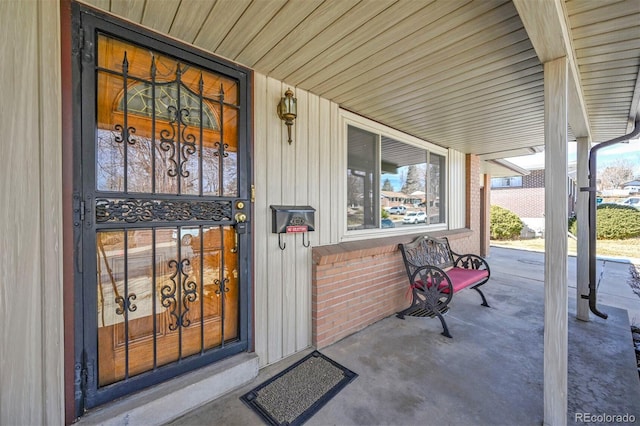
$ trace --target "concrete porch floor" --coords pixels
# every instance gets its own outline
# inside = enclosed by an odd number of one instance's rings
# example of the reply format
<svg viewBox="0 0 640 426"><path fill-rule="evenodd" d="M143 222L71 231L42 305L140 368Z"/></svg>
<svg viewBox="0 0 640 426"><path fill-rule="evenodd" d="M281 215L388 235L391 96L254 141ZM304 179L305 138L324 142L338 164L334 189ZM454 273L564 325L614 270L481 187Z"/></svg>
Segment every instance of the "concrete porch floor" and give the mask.
<svg viewBox="0 0 640 426"><path fill-rule="evenodd" d="M438 319L388 317L320 351L360 375L305 424L312 425L541 425L543 418L543 254L492 247L489 260L493 275L484 292L492 308L481 307L478 293L468 290L456 295L446 317L453 339L442 336ZM633 294L627 283L629 263L600 259L598 276L604 264L604 274L599 288L600 310L610 315L608 320L593 317L589 323L575 320L575 288L569 288L569 343L568 424L582 424L576 417L580 412L595 415L632 415L640 423L640 381L636 367L629 321L640 323L640 299ZM174 421L171 425L261 425L261 419L239 400L239 396L309 353L309 349L263 369L252 382ZM575 258L570 258L569 283L575 283Z"/></svg>

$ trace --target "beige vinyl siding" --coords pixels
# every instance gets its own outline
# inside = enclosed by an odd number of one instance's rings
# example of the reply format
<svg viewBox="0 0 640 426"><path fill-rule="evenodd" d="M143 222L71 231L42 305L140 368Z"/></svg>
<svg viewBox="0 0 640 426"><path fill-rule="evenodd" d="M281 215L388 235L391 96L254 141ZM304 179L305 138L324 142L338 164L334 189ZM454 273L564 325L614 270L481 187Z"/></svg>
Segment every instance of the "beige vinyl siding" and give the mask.
<svg viewBox="0 0 640 426"><path fill-rule="evenodd" d="M278 235L271 232L271 205L310 205L316 209L315 218L316 231L307 234L312 246L336 243L341 232L335 210L338 200L342 193L342 174L339 168L340 161L335 160L336 155L342 155L338 138L338 105L305 91L293 88L297 101L298 116L292 129L293 142L289 145L287 141L287 129L276 113L277 103L290 86L255 72L254 78L254 178L256 193L254 208L255 274L254 278L255 298L255 348L262 365L270 364L310 346L311 340L311 248L304 247L301 234L286 234L281 237L286 250L279 250Z"/></svg>
<svg viewBox="0 0 640 426"><path fill-rule="evenodd" d="M466 185L465 170L465 154L459 152L449 148L448 153L448 197L447 208L449 229L455 229L464 228L466 223L465 213L466 209L465 192Z"/></svg>
<svg viewBox="0 0 640 426"><path fill-rule="evenodd" d="M3 165L0 169L0 270L0 321L3 325L0 340L0 424L64 424L63 370L62 240L61 236L62 216L61 153L59 3L47 1L1 1L0 6L0 26L3 40L1 54L9 62L0 68L0 80L4 100L0 109L3 125L2 138Z"/></svg>

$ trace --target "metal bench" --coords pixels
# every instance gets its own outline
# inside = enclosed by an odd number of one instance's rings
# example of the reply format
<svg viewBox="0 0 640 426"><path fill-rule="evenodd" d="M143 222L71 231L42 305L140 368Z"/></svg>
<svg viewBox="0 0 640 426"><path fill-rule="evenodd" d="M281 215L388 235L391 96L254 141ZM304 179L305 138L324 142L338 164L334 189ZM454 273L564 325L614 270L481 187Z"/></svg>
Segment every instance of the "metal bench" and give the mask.
<svg viewBox="0 0 640 426"><path fill-rule="evenodd" d="M401 252L409 279L412 301L408 308L395 315L402 320L406 315L420 317L438 317L442 324L444 336L451 338L448 328L443 316L449 309L448 305L456 292L469 287L475 289L480 295L482 299L482 306L489 307L483 292L478 288L489 280L490 270L488 263L479 256L471 254L458 254L452 251L447 238L440 239L427 236L420 236L410 243L397 245Z"/></svg>

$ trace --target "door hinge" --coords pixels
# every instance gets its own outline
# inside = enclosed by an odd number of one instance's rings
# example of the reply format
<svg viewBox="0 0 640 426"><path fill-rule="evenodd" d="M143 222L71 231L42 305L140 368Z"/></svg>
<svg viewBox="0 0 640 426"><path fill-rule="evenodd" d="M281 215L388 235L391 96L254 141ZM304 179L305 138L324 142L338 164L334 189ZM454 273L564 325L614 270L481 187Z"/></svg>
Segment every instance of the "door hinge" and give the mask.
<svg viewBox="0 0 640 426"><path fill-rule="evenodd" d="M73 223L75 227L80 227L85 218L85 203L82 199L80 194L77 192L73 194Z"/></svg>
<svg viewBox="0 0 640 426"><path fill-rule="evenodd" d="M76 57L80 58L81 62L91 62L93 59L93 42L87 37L85 29L81 26L79 26L75 35L72 44L72 55Z"/></svg>
<svg viewBox="0 0 640 426"><path fill-rule="evenodd" d="M84 28L80 27L79 29L78 40L78 45L76 46L77 52L81 55L84 48L85 38L85 33Z"/></svg>
<svg viewBox="0 0 640 426"><path fill-rule="evenodd" d="M82 368L81 375L81 387L85 392L87 387L88 381L88 370L86 366L86 365Z"/></svg>
<svg viewBox="0 0 640 426"><path fill-rule="evenodd" d="M77 25L73 38L72 49L72 55L77 57L81 56L84 47L85 39L85 32L83 27L78 24Z"/></svg>
<svg viewBox="0 0 640 426"><path fill-rule="evenodd" d="M255 202L255 191L256 193L255 185L252 184L251 187L250 201L253 203Z"/></svg>
<svg viewBox="0 0 640 426"><path fill-rule="evenodd" d="M74 395L78 413L84 413L88 386L88 365L86 351L83 350L80 361L75 363L74 386Z"/></svg>
<svg viewBox="0 0 640 426"><path fill-rule="evenodd" d="M74 193L73 198L73 220L74 226L79 227L85 221L86 207L85 201L81 197L79 193Z"/></svg>

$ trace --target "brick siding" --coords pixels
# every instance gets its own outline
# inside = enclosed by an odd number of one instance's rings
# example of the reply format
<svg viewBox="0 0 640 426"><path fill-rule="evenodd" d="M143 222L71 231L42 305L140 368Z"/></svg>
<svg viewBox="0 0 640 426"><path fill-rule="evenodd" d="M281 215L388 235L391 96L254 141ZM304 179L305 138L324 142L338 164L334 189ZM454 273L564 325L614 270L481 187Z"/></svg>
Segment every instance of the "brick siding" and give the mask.
<svg viewBox="0 0 640 426"><path fill-rule="evenodd" d="M545 207L545 169L533 170L529 175L523 176L522 183L522 187L509 187L493 188L491 192L491 205L496 205L507 209L513 212L521 218L543 218ZM576 192L577 190L575 181L571 181L571 190L568 195L568 208L569 216L575 212L576 202Z"/></svg>
<svg viewBox="0 0 640 426"><path fill-rule="evenodd" d="M406 274L400 253L394 244L369 249L352 251L330 255L323 254L323 250L314 250L314 266L312 274L312 333L313 345L317 348L324 347L402 309L407 303L405 297L408 287Z"/></svg>
<svg viewBox="0 0 640 426"><path fill-rule="evenodd" d="M525 188L497 189L493 188L491 192L491 204L505 208L513 212L521 218L543 218L545 209L545 193L544 188Z"/></svg>
<svg viewBox="0 0 640 426"><path fill-rule="evenodd" d="M480 160L478 156L474 155L466 155L466 162L465 178L466 182L466 227L475 231L470 242L470 246L465 248L464 253L472 253L479 254L480 240L480 220L481 216L480 169Z"/></svg>
<svg viewBox="0 0 640 426"><path fill-rule="evenodd" d="M544 188L545 184L545 169L540 169L538 170L531 170L530 174L523 176L522 181L522 188Z"/></svg>

